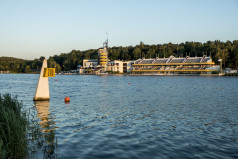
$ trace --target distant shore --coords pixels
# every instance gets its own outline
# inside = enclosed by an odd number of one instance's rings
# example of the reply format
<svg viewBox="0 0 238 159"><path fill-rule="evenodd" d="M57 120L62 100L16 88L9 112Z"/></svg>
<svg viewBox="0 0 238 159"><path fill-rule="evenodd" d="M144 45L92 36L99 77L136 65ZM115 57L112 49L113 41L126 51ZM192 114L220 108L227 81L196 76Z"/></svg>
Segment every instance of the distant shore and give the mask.
<svg viewBox="0 0 238 159"><path fill-rule="evenodd" d="M213 77L218 76L216 77L221 76L238 76L238 74L225 74L225 73L222 75L218 73L216 74L139 74L123 73L108 73L110 74L103 75L97 75L99 76L106 76L110 75L108 76L115 75L121 75L136 76L215 76ZM98 74L81 74L73 73L69 73L67 74L55 74L58 75L96 75ZM39 73L33 72L35 73L0 73L1 74L41 74Z"/></svg>

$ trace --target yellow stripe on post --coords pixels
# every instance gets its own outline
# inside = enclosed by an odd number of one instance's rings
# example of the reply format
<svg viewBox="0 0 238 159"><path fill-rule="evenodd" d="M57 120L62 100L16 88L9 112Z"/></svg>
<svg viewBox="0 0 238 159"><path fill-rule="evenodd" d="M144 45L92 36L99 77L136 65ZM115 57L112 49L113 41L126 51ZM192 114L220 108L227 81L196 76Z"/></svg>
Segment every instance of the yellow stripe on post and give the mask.
<svg viewBox="0 0 238 159"><path fill-rule="evenodd" d="M43 77L55 77L55 68L46 68L44 69L44 73Z"/></svg>

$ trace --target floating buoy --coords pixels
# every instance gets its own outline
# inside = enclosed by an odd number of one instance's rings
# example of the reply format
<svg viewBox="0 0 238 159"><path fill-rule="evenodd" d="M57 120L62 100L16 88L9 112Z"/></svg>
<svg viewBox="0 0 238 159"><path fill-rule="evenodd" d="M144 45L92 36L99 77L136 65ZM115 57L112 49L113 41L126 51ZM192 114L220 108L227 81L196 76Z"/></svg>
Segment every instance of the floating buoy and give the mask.
<svg viewBox="0 0 238 159"><path fill-rule="evenodd" d="M65 97L65 102L70 102L70 98L69 97Z"/></svg>
<svg viewBox="0 0 238 159"><path fill-rule="evenodd" d="M54 80L57 81L59 80Z"/></svg>
<svg viewBox="0 0 238 159"><path fill-rule="evenodd" d="M130 85L132 83L127 83Z"/></svg>

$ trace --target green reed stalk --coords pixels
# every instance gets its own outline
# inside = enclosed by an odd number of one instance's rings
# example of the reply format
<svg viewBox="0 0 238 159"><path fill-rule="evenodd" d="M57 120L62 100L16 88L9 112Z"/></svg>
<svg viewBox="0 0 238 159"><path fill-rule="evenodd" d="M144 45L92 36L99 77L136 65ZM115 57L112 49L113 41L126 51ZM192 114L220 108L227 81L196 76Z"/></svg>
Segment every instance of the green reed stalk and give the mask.
<svg viewBox="0 0 238 159"><path fill-rule="evenodd" d="M26 134L27 122L26 114L22 110L22 103L18 102L16 97L12 98L9 94L1 95L0 93L0 157L1 159L10 158L18 159L23 158L26 156L27 148L27 138Z"/></svg>
<svg viewBox="0 0 238 159"><path fill-rule="evenodd" d="M40 151L44 154L44 158L57 158L57 154L55 151L55 147L57 150L57 141L55 137L55 130L53 130L48 133L42 133L42 130L35 116L34 112L26 112L26 110L23 110L23 104L17 101L17 97L12 98L10 94L0 95L0 159L16 159L31 158L35 158L35 152ZM47 143L49 144L42 144Z"/></svg>

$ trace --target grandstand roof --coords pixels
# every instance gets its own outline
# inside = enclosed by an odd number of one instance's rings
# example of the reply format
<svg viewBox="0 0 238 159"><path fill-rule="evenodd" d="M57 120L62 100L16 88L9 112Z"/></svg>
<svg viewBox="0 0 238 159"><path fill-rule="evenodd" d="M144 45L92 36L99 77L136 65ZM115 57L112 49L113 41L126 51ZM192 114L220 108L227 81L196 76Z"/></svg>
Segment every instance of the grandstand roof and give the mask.
<svg viewBox="0 0 238 159"><path fill-rule="evenodd" d="M181 65L198 64L212 64L212 61L210 57L202 56L204 57L189 57L189 56L182 58L177 58L173 56L168 57L170 58L162 58L146 59L139 59L135 61L135 65L168 65L173 64L177 65L181 64Z"/></svg>

